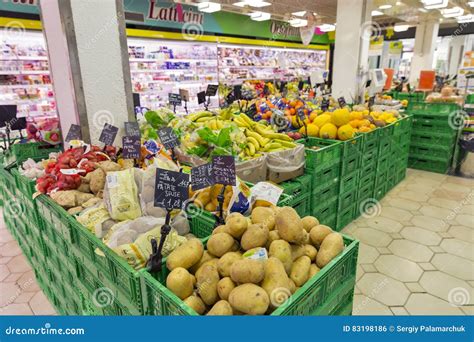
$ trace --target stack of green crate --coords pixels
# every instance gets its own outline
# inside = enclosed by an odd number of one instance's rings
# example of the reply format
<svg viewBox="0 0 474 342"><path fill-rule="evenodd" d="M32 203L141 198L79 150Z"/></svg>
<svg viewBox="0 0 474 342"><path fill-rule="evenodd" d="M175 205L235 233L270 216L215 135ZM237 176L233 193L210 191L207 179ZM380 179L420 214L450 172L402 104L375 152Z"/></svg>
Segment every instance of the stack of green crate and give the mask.
<svg viewBox="0 0 474 342"><path fill-rule="evenodd" d="M395 124L390 124L386 126L378 128L376 131L378 135L379 144L375 175L374 192L374 198L378 200L382 199L386 193L390 190L390 186L389 186L392 175L392 170L390 169L393 160L392 151L394 148L394 143L393 136L395 128Z"/></svg>
<svg viewBox="0 0 474 342"><path fill-rule="evenodd" d="M19 165L24 161L30 158L37 160L48 158L49 154L55 152L59 152L62 148L59 146L55 146L48 144L40 143L36 143L28 142L30 143L16 144L12 144L9 148L5 153L3 159L3 166L8 167Z"/></svg>
<svg viewBox="0 0 474 342"><path fill-rule="evenodd" d="M339 194L337 212L337 219L336 230L339 231L352 221L352 220L358 216L358 208L357 203L359 180L361 172L361 165L363 157L364 140L362 135L358 135L353 138L343 142L342 141L343 149L341 164Z"/></svg>
<svg viewBox="0 0 474 342"><path fill-rule="evenodd" d="M390 163L390 169L393 175L390 179L388 187L391 189L405 178L408 165L408 160L412 126L412 116L405 116L393 124L394 125L392 149L392 159Z"/></svg>
<svg viewBox="0 0 474 342"><path fill-rule="evenodd" d="M312 182L311 189L310 211L311 215L317 217L320 222L331 227L336 227L337 221L338 199L340 188L341 161L343 152L343 145L340 141L314 138L311 137L297 141L306 145L305 153L306 157L306 174L310 175Z"/></svg>
<svg viewBox="0 0 474 342"><path fill-rule="evenodd" d="M462 127L461 121L464 118L459 106L453 103L413 103L409 105L407 112L413 116L413 124L409 155L409 167L444 174L449 172L459 134L459 131Z"/></svg>
<svg viewBox="0 0 474 342"><path fill-rule="evenodd" d="M395 100L408 100L410 104L410 102L419 102L424 101L425 97L425 93L423 92L403 93L405 92L393 92L393 95L392 95Z"/></svg>
<svg viewBox="0 0 474 342"><path fill-rule="evenodd" d="M278 185L284 189L284 193L291 197L289 205L296 210L301 217L311 215L311 203L310 199L311 195L312 180L311 175L305 174L301 176L289 181L283 182Z"/></svg>

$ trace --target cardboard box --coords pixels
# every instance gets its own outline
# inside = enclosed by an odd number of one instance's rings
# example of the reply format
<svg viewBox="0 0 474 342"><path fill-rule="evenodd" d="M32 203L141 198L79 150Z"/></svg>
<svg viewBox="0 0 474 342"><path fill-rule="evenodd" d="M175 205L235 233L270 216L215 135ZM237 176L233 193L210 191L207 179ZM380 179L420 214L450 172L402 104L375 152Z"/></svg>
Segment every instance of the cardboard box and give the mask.
<svg viewBox="0 0 474 342"><path fill-rule="evenodd" d="M268 171L267 180L277 183L277 184L297 177L304 174L305 158L305 146L299 143L295 148L276 152L271 152L267 154L267 165Z"/></svg>

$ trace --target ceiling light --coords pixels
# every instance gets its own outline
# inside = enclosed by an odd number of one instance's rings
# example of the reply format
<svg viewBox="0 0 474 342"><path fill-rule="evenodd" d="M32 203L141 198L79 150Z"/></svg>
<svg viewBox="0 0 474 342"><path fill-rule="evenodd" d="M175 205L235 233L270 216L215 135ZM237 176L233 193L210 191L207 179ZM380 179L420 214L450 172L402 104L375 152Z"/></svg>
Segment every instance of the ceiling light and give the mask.
<svg viewBox="0 0 474 342"><path fill-rule="evenodd" d="M259 12L254 12L250 14L251 19L255 21L265 21L270 19L272 14L264 12L261 12L257 11Z"/></svg>
<svg viewBox="0 0 474 342"><path fill-rule="evenodd" d="M397 1L396 4L398 6L402 5L404 4L400 1Z"/></svg>
<svg viewBox="0 0 474 342"><path fill-rule="evenodd" d="M437 9L444 8L448 6L448 0L421 0L421 1L426 9Z"/></svg>
<svg viewBox="0 0 474 342"><path fill-rule="evenodd" d="M328 32L335 31L335 25L328 24L324 24L320 26L318 26L318 27L320 31L324 32Z"/></svg>
<svg viewBox="0 0 474 342"><path fill-rule="evenodd" d="M469 1L468 4L470 7L474 7L474 1Z"/></svg>
<svg viewBox="0 0 474 342"><path fill-rule="evenodd" d="M300 17L303 17L306 13L306 11L300 11L298 12L293 12L292 15Z"/></svg>
<svg viewBox="0 0 474 342"><path fill-rule="evenodd" d="M221 10L221 4L212 2L200 2L202 3L198 3L198 7L199 11L206 13L211 13L216 12Z"/></svg>
<svg viewBox="0 0 474 342"><path fill-rule="evenodd" d="M464 9L463 9L459 7L452 7L454 8L445 9L441 10L441 14L446 18L452 18L462 16L464 13Z"/></svg>
<svg viewBox="0 0 474 342"><path fill-rule="evenodd" d="M307 26L308 22L307 20L303 19L294 18L294 19L289 20L288 22L291 26L296 27L303 27Z"/></svg>
<svg viewBox="0 0 474 342"><path fill-rule="evenodd" d="M243 7L244 7L248 4L244 1L240 1L240 2L233 3L234 6Z"/></svg>
<svg viewBox="0 0 474 342"><path fill-rule="evenodd" d="M371 13L372 16L380 16L384 14L385 13L375 10L374 9Z"/></svg>
<svg viewBox="0 0 474 342"><path fill-rule="evenodd" d="M267 6L271 5L271 3L260 0L245 0L245 1L249 6L258 8Z"/></svg>
<svg viewBox="0 0 474 342"><path fill-rule="evenodd" d="M474 20L474 15L470 14L466 15L460 16L456 18L458 23L466 23L473 22Z"/></svg>
<svg viewBox="0 0 474 342"><path fill-rule="evenodd" d="M394 31L397 32L403 32L408 30L410 26L407 24L395 24L394 27Z"/></svg>
<svg viewBox="0 0 474 342"><path fill-rule="evenodd" d="M392 8L392 5L388 4L384 5L378 6L380 7L378 8L383 10Z"/></svg>

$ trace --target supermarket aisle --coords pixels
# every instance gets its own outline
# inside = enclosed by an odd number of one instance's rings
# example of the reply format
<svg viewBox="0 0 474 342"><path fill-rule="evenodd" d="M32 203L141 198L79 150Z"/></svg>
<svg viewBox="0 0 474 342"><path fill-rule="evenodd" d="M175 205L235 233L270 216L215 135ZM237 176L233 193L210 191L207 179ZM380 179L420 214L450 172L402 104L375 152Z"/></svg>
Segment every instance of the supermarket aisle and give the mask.
<svg viewBox="0 0 474 342"><path fill-rule="evenodd" d="M0 220L0 315L55 315L55 311L39 287L35 279L34 273L29 264L26 258L22 253L18 244L14 239L6 228L3 219L2 211Z"/></svg>
<svg viewBox="0 0 474 342"><path fill-rule="evenodd" d="M342 232L360 239L360 245L353 315L474 315L474 179L465 179L409 169L405 180L385 196L377 209L372 212L372 217L361 217L345 228Z"/></svg>
<svg viewBox="0 0 474 342"><path fill-rule="evenodd" d="M415 170L409 170L405 180L387 194L371 217L360 217L342 231L361 240L353 315L451 315L474 314L474 181ZM6 229L2 218L0 228L0 315L14 314L19 315L37 315L54 314L54 310L37 285L30 267L17 244Z"/></svg>

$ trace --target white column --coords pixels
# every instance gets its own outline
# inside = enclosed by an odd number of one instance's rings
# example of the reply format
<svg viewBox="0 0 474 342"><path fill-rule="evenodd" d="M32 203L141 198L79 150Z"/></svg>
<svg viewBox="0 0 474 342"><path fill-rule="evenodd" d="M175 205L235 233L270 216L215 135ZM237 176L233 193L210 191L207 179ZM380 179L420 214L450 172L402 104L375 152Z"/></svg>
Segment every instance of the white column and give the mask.
<svg viewBox="0 0 474 342"><path fill-rule="evenodd" d="M449 63L448 70L450 77L458 73L458 70L462 61L464 51L466 50L465 47L466 36L462 35L453 37L450 43L449 47L450 51L448 63Z"/></svg>
<svg viewBox="0 0 474 342"><path fill-rule="evenodd" d="M368 61L370 38L371 31L377 33L378 29L377 25L372 25L371 18L372 0L338 0L337 7L337 20L335 46L334 54L333 81L332 92L335 97L343 96L348 100L352 101L352 99L362 95L364 89L365 79L364 72L368 70Z"/></svg>
<svg viewBox="0 0 474 342"><path fill-rule="evenodd" d="M413 56L411 61L409 83L416 87L418 84L419 75L421 70L432 70L434 54L439 27L439 22L423 22L418 24L416 28L414 51Z"/></svg>
<svg viewBox="0 0 474 342"><path fill-rule="evenodd" d="M81 125L84 140L97 144L100 133L105 122L121 128L114 143L119 144L123 131L124 122L134 120L133 103L123 7L122 0L41 0L40 5L42 19L49 52L53 84L56 95L63 134L67 132L71 123L77 123Z"/></svg>

